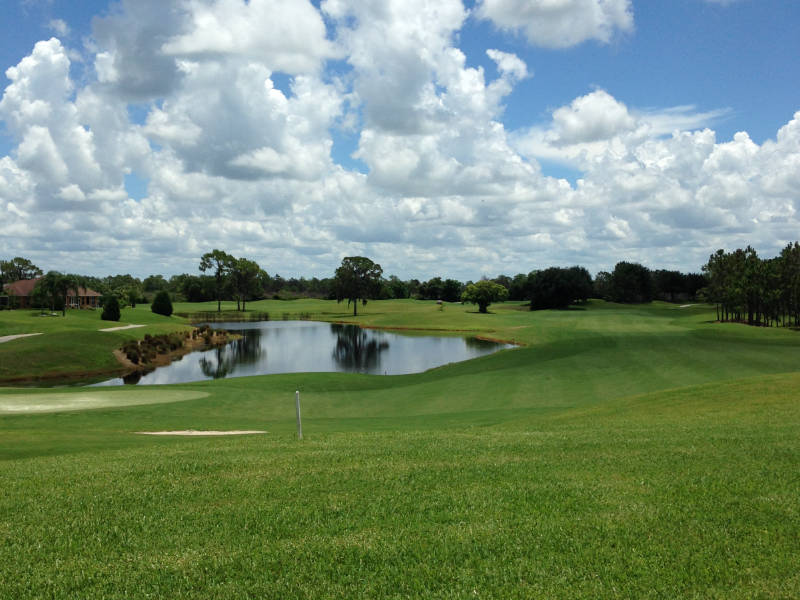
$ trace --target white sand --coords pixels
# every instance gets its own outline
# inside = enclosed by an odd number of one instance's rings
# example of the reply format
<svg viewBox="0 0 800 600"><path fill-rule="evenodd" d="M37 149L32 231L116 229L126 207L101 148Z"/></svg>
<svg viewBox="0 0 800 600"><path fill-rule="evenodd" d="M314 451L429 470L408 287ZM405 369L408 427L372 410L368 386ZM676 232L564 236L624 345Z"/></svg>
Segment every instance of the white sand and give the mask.
<svg viewBox="0 0 800 600"><path fill-rule="evenodd" d="M695 304L684 304L686 305L682 305L678 308L686 308L691 307L697 305Z"/></svg>
<svg viewBox="0 0 800 600"><path fill-rule="evenodd" d="M32 333L28 334L21 334L4 336L0 337L0 343L8 342L15 339L34 336L42 335L42 333Z"/></svg>
<svg viewBox="0 0 800 600"><path fill-rule="evenodd" d="M267 433L266 431L258 430L241 430L219 431L208 430L204 431L190 430L180 430L176 431L164 431L142 432L136 432L134 433L145 435L174 436L217 436L238 435L261 434Z"/></svg>
<svg viewBox="0 0 800 600"><path fill-rule="evenodd" d="M144 325L140 325L132 324L133 325L122 326L102 329L98 331L107 332L116 331L137 328L144 327Z"/></svg>

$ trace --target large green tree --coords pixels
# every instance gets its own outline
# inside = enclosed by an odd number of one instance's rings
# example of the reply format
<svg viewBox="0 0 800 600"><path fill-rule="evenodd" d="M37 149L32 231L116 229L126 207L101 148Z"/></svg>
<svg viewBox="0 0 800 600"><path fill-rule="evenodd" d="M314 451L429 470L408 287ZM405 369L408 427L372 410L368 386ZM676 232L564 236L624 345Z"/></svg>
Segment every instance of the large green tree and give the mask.
<svg viewBox="0 0 800 600"><path fill-rule="evenodd" d="M155 292L160 290L167 289L169 284L165 279L163 275L158 274L154 274L145 278L142 283L143 290L146 292Z"/></svg>
<svg viewBox="0 0 800 600"><path fill-rule="evenodd" d="M42 270L29 260L22 257L15 257L7 261L0 261L0 284L5 283L10 283L22 280L33 279L42 275Z"/></svg>
<svg viewBox="0 0 800 600"><path fill-rule="evenodd" d="M396 299L409 298L409 287L407 283L399 279L396 275L391 275L385 284L389 291L391 297Z"/></svg>
<svg viewBox="0 0 800 600"><path fill-rule="evenodd" d="M592 291L592 278L586 269L579 266L569 268L553 267L532 273L529 278L529 291L531 295L531 310L558 308L565 308L576 302L585 302L588 298Z"/></svg>
<svg viewBox="0 0 800 600"><path fill-rule="evenodd" d="M246 300L248 296L254 294L257 290L257 286L261 270L258 264L254 261L243 258L233 260L230 270L231 283L237 299L237 310L246 310ZM239 305L241 300L241 309Z"/></svg>
<svg viewBox="0 0 800 600"><path fill-rule="evenodd" d="M640 303L651 302L653 298L653 285L651 271L641 264L622 261L615 265L614 271L610 274L610 299L615 302L626 303Z"/></svg>
<svg viewBox="0 0 800 600"><path fill-rule="evenodd" d="M218 312L221 312L221 296L227 280L231 272L232 267L236 259L231 255L219 249L215 249L201 256L199 268L201 272L211 271L215 280L215 295L218 302Z"/></svg>
<svg viewBox="0 0 800 600"><path fill-rule="evenodd" d="M468 303L477 304L480 313L487 313L488 306L493 302L504 301L508 296L508 289L502 285L489 280L481 280L476 283L467 285L461 297L462 301Z"/></svg>
<svg viewBox="0 0 800 600"><path fill-rule="evenodd" d="M378 296L381 288L382 267L368 258L359 256L344 258L340 267L336 269L333 285L336 298L338 302L345 300L353 304L354 316L357 316L357 304L359 300L366 306L367 300Z"/></svg>
<svg viewBox="0 0 800 600"><path fill-rule="evenodd" d="M66 314L67 297L70 290L74 290L77 295L78 283L76 277L72 275L65 275L56 271L50 271L39 280L36 286L40 296L44 298L52 311L58 309L62 311L62 317Z"/></svg>

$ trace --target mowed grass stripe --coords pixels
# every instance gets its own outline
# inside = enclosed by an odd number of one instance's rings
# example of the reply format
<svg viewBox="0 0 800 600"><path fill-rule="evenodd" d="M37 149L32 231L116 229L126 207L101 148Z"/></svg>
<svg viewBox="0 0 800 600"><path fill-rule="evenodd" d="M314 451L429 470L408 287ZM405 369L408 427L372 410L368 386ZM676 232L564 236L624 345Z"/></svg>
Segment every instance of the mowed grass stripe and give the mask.
<svg viewBox="0 0 800 600"><path fill-rule="evenodd" d="M800 596L800 498L800 408L799 339L796 332L711 324L713 308L663 305L631 308L592 302L586 310L529 312L510 304L491 307L492 315L477 315L460 306L405 301L369 304L359 322L473 331L526 344L523 348L406 377L300 373L138 389L155 397L169 390L203 391L209 397L181 402L26 416L0 416L0 565L0 597L342 598L363 597L596 598L600 597L795 598ZM251 438L154 439L135 435L134 430L197 429L266 429L269 434ZM302 391L305 440L295 440L294 389ZM334 315L336 304L303 301L295 306Z"/></svg>
<svg viewBox="0 0 800 600"><path fill-rule="evenodd" d="M2 503L7 525L4 563L24 577L8 583L16 598L52 589L95 598L121 591L137 597L154 592L172 597L242 597L283 593L283 597L351 597L355 595L453 597L476 592L487 597L591 597L619 595L625 597L790 597L798 591L796 474L798 421L796 404L778 388L799 383L796 375L740 383L740 391L760 391L759 416L790 410L795 420L781 419L777 429L744 420L735 429L688 408L686 395L705 407L726 402L733 388L716 398L710 390L669 392L620 402L640 406L638 410L573 415L523 431L474 431L326 434L298 443L286 435L276 438L174 441L133 450L106 452L101 463L89 454L20 461ZM662 418L647 419L647 404L661 405Z"/></svg>

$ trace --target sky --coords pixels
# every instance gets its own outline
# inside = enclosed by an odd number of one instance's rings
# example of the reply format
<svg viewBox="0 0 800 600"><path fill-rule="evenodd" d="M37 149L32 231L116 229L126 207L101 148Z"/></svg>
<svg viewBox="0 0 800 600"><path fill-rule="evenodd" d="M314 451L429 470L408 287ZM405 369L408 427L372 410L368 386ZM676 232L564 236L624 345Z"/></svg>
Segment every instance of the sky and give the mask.
<svg viewBox="0 0 800 600"><path fill-rule="evenodd" d="M270 275L329 277L345 256L366 255L400 278L454 277L463 281L556 266L583 265L595 274L622 260L696 273L715 250L752 246L766 258L800 237L800 4L795 0L127 0L0 0L0 260L23 255L43 269L92 275L197 273L201 255L216 248L257 261Z"/></svg>

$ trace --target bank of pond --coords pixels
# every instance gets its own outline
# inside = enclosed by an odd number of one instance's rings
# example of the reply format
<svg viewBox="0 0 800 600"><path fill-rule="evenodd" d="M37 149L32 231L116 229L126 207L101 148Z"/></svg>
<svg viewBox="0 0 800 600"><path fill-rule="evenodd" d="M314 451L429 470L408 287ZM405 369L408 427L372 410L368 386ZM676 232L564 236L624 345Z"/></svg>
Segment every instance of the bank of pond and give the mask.
<svg viewBox="0 0 800 600"><path fill-rule="evenodd" d="M338 372L389 375L417 373L450 363L464 361L515 346L472 337L423 335L362 328L356 325L305 321L259 321L255 322L218 322L207 324L212 330L226 330L234 338L226 344L176 357L170 363L146 372L137 369L128 375L93 384L99 386L109 386L130 384L149 385L184 383L214 379L270 374L308 372Z"/></svg>

